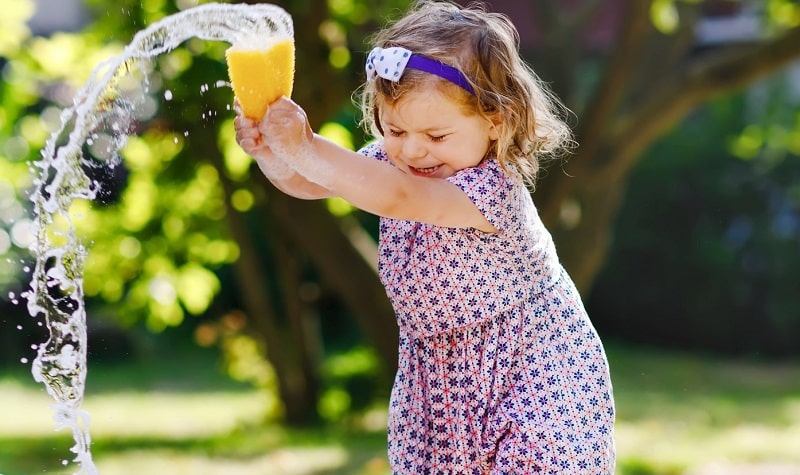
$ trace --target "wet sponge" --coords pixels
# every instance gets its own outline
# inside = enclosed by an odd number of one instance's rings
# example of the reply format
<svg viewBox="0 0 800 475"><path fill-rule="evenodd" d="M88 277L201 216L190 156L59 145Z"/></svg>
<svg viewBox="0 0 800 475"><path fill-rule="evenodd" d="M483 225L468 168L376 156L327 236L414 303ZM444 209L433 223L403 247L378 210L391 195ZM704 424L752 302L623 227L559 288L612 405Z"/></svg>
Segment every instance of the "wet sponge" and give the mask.
<svg viewBox="0 0 800 475"><path fill-rule="evenodd" d="M233 45L226 52L226 57L229 76L234 92L245 116L259 121L264 115L269 105L282 96L290 97L293 86L295 63L295 50L293 38L279 38L262 47L255 49L249 46Z"/></svg>

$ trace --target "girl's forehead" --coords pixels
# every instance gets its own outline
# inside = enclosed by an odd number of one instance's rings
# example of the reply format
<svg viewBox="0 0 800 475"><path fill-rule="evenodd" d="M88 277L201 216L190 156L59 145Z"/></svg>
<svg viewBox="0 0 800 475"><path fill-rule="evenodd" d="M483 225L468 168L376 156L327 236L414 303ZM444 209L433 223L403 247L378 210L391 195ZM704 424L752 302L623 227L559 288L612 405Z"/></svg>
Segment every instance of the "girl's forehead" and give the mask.
<svg viewBox="0 0 800 475"><path fill-rule="evenodd" d="M381 108L386 108L396 110L407 108L428 108L432 107L449 108L458 108L462 106L461 101L455 96L446 92L443 88L432 81L418 86L408 90L397 99L392 101L385 98L381 101Z"/></svg>
<svg viewBox="0 0 800 475"><path fill-rule="evenodd" d="M381 117L385 120L407 124L412 124L416 127L425 128L437 128L442 127L461 113L459 103L447 95L432 89L425 91L410 91L395 102L391 103L386 102L381 105Z"/></svg>

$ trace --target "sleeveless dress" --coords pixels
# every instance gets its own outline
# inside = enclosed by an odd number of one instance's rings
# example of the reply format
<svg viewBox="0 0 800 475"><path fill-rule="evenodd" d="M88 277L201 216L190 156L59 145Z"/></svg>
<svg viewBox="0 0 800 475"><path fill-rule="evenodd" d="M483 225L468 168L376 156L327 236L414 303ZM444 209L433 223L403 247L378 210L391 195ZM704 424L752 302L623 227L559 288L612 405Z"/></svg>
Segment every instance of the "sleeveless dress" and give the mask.
<svg viewBox="0 0 800 475"><path fill-rule="evenodd" d="M479 166L459 171L448 180L462 189L499 232L491 235L472 229L457 229L386 218L380 219L379 274L395 311L400 331L399 364L390 400L388 436L389 460L394 474L413 475L436 474L554 474L607 475L615 472L614 407L608 365L602 344L585 311L580 296L558 260L550 234L545 230L526 187L506 174L495 159L485 159ZM360 150L365 156L389 162L380 142Z"/></svg>

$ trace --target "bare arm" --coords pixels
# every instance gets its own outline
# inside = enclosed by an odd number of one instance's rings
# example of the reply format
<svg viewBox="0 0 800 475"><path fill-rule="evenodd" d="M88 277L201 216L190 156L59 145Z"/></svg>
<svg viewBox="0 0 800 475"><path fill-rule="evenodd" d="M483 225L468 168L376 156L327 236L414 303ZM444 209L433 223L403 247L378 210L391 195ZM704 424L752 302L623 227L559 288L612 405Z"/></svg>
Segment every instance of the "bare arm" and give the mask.
<svg viewBox="0 0 800 475"><path fill-rule="evenodd" d="M474 228L487 232L497 232L466 194L458 187L443 179L418 177L407 174L388 163L366 159L357 153L339 146L312 132L308 126L305 114L299 106L284 98L272 104L260 127L264 142L271 151L271 156L289 164L299 177L293 175L292 180L305 180L307 189L325 190L332 196L340 196L362 210L385 217L423 222L446 227Z"/></svg>
<svg viewBox="0 0 800 475"><path fill-rule="evenodd" d="M279 157L275 156L265 142L265 138L260 129L261 125L255 121L244 116L237 104L236 108L237 116L234 122L236 133L236 139L243 150L253 157L264 175L277 188L288 195L303 199L319 199L334 196L332 192L304 178Z"/></svg>

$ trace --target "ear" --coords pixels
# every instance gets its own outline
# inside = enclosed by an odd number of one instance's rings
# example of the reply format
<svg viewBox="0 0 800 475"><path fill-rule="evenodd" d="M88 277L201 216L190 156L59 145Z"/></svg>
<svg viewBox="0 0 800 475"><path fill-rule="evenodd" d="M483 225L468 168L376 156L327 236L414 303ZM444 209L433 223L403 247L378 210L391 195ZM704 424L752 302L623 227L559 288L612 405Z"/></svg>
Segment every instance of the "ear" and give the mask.
<svg viewBox="0 0 800 475"><path fill-rule="evenodd" d="M500 133L501 128L503 125L502 114L498 113L494 113L488 117L490 122L489 135L489 139L493 141L498 140Z"/></svg>

